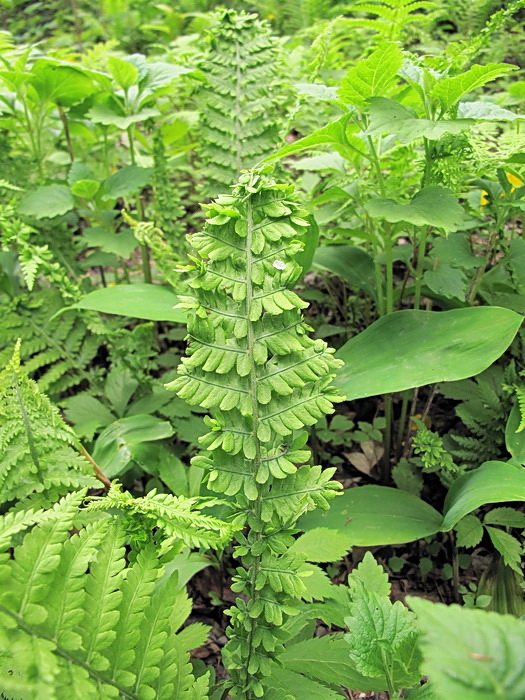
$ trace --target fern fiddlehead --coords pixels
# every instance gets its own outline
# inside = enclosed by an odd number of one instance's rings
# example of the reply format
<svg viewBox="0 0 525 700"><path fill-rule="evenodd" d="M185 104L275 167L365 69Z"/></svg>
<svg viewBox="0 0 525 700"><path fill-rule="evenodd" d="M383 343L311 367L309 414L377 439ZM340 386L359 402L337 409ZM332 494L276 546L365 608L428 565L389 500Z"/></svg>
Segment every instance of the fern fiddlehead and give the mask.
<svg viewBox="0 0 525 700"><path fill-rule="evenodd" d="M210 35L209 52L201 67L208 77L209 84L199 92L198 100L202 118L200 139L205 173L208 184L207 194L214 196L225 187L235 183L242 169L251 167L273 151L279 140L279 130L271 111L272 99L271 91L277 75L277 40L271 35L269 25L259 20L256 15L227 10L218 15L218 24Z"/></svg>
<svg viewBox="0 0 525 700"><path fill-rule="evenodd" d="M231 610L230 641L224 651L224 662L232 677L231 697L239 698L262 697L271 659L281 652L280 627L304 592L299 569L304 561L301 556L287 552L297 519L305 510L318 506L326 508L340 485L329 480L335 470L306 465L311 453L303 449L307 436L303 429L333 410L333 403L342 399L330 384L335 369L340 365L324 341L310 339L300 311L307 305L290 289L301 272L293 256L303 247L299 239L307 226L290 186L273 183L264 170L245 172L231 195L219 197L209 208L209 217L203 232L192 235L191 242L201 257L194 269L198 271L191 284L196 296L184 298L182 303L190 310L188 322L189 344L188 355L179 367L179 376L168 386L191 404L211 410L211 417L205 419L211 431L200 440L207 451L193 459L195 464L209 470L208 485L214 491L235 497L236 524L239 531L247 525L247 534L238 533L235 555L241 560L232 590L244 594Z"/></svg>

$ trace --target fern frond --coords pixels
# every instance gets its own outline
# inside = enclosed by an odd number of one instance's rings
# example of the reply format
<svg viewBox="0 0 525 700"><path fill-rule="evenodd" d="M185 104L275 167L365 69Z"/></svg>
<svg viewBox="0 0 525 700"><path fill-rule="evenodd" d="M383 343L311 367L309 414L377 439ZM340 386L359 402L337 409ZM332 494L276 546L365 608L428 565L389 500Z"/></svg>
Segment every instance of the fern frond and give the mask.
<svg viewBox="0 0 525 700"><path fill-rule="evenodd" d="M191 404L210 409L213 416L204 419L211 431L200 439L206 451L194 459L193 464L209 470L208 487L215 492L235 495L235 523L239 531L248 523L249 535L236 534L239 545L235 552L242 562L233 590L247 596L229 611L233 622L228 631L233 640L226 647L224 659L233 679L232 698L260 697L265 693L262 680L270 672L271 662L282 650L281 644L268 649L261 635L253 635L254 619L262 612L273 636L305 592L301 581L303 560L285 552L278 537L293 531L296 520L304 511L318 506L325 508L340 486L330 481L334 471L308 466L309 451L302 449L307 438L303 427L313 425L319 418L334 411L333 404L342 399L331 385L333 374L340 364L324 341L311 339L300 312L307 305L291 290L301 271L293 256L302 249L301 238L307 223L290 186L276 184L266 176L270 168L246 172L231 196L222 196L209 206L209 217L203 232L193 235L190 242L201 257L196 263L197 274L190 284L195 294L180 301L188 310L189 349L178 370L178 377L168 386Z"/></svg>
<svg viewBox="0 0 525 700"><path fill-rule="evenodd" d="M226 10L217 15L218 22L210 34L210 42L208 54L201 68L208 78L209 85L202 89L197 97L201 120L201 156L207 181L209 185L207 193L212 196L234 184L242 170L254 165L272 152L279 140L279 133L272 109L275 99L271 92L276 89L277 40L271 36L269 25L253 15Z"/></svg>
<svg viewBox="0 0 525 700"><path fill-rule="evenodd" d="M75 312L67 312L55 319L51 318L64 306L61 296L55 289L47 288L33 293L29 296L21 295L0 305L0 364L6 364L11 354L11 349L18 340L22 341L22 358L28 375L38 375L37 383L40 389L48 394L53 398L83 381L92 382L88 368L100 345L100 341L96 334L91 333Z"/></svg>
<svg viewBox="0 0 525 700"><path fill-rule="evenodd" d="M353 17L349 20L354 24L374 30L379 36L388 40L398 40L405 30L407 26L416 22L420 23L428 21L429 17L421 11L437 9L438 5L434 2L426 0L368 0L363 2L359 1L346 8L350 13L358 12L367 15L375 15L374 20L366 17Z"/></svg>
<svg viewBox="0 0 525 700"><path fill-rule="evenodd" d="M174 541L179 541L190 547L212 547L219 548L225 546L233 534L233 527L218 518L201 513L200 509L206 507L207 503L201 499L180 497L169 494L159 494L153 489L143 497L135 498L128 492L122 492L119 483L113 481L109 493L103 497L94 497L88 507L92 510L106 510L110 508L118 509L130 515L139 515L144 517L147 529L160 528L164 538L163 547L167 549Z"/></svg>
<svg viewBox="0 0 525 700"><path fill-rule="evenodd" d="M30 516L37 522L19 545L15 544L13 555L0 551L0 689L9 698L34 698L40 700L94 700L116 698L135 700L172 699L191 700L203 683L195 684L187 649L206 640L207 630L203 625L190 626L182 633L176 634L192 609L187 595L177 583L178 571L165 571L153 545L145 546L128 565L126 550L126 536L121 522L109 516L96 520L71 537L70 531L84 492L65 497L52 510ZM0 517L0 532L13 531L13 516ZM8 538L4 538L4 549L11 544Z"/></svg>
<svg viewBox="0 0 525 700"><path fill-rule="evenodd" d="M16 499L20 499L37 492L53 500L60 494L72 489L98 486L90 465L78 451L78 441L72 429L64 423L58 411L44 395L40 393L35 382L29 378L20 367L19 345L17 344L14 354L6 369L0 375L0 504Z"/></svg>

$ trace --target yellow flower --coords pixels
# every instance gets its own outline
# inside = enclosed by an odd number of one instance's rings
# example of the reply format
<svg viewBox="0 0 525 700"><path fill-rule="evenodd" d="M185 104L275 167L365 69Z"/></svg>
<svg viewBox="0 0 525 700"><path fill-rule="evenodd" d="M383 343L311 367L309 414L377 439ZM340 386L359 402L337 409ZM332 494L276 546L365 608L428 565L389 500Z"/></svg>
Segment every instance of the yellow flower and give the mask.
<svg viewBox="0 0 525 700"><path fill-rule="evenodd" d="M481 191L480 204L480 211L482 211L483 207L488 204L490 200L489 199L488 192L484 190Z"/></svg>
<svg viewBox="0 0 525 700"><path fill-rule="evenodd" d="M524 184L523 183L520 178L516 177L514 174L507 172L506 175L509 182L513 187L512 186L511 192L513 192L516 188L520 187Z"/></svg>

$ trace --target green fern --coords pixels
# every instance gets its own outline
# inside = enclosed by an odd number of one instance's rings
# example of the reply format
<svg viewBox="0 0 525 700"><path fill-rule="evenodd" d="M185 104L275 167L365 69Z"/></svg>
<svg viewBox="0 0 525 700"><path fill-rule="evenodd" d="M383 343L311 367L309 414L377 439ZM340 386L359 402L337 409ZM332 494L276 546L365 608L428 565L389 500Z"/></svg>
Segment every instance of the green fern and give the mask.
<svg viewBox="0 0 525 700"><path fill-rule="evenodd" d="M201 67L207 76L209 84L199 91L197 98L201 115L201 154L207 183L207 194L214 196L236 182L241 170L252 166L271 153L279 141L279 132L272 108L276 101L271 91L276 89L277 63L277 40L271 36L268 24L259 20L253 15L228 10L218 14L218 23L210 33L210 42L208 54Z"/></svg>
<svg viewBox="0 0 525 700"><path fill-rule="evenodd" d="M69 535L85 492L79 492L66 497L50 510L19 518L15 527L9 514L0 519L0 538L3 552L0 556L0 685L4 697L53 700L126 698L132 700L189 700L205 697L202 679L195 685L187 650L206 642L207 628L199 623L176 633L191 609L187 594L177 583L178 571L168 572L159 559L155 547L149 543L134 556L126 557L126 536L121 521L111 517L95 520L73 535ZM14 556L4 553L14 544ZM29 530L20 543L20 533Z"/></svg>
<svg viewBox="0 0 525 700"><path fill-rule="evenodd" d="M62 314L56 318L52 318L63 306L61 295L55 289L47 288L28 295L23 295L4 301L0 306L0 365L6 363L12 351L11 349L19 338L22 342L21 352L26 371L37 380L39 388L53 398L70 388L78 386L82 382L92 383L93 374L89 367L99 348L100 340L96 334L90 332L77 313L73 311Z"/></svg>
<svg viewBox="0 0 525 700"><path fill-rule="evenodd" d="M41 499L53 499L69 490L85 486L96 487L101 485L94 477L92 468L85 458L80 455L78 441L72 429L64 423L58 412L45 395L40 393L35 382L29 378L20 367L19 345L6 368L0 375L0 504L38 493Z"/></svg>
<svg viewBox="0 0 525 700"><path fill-rule="evenodd" d="M369 0L356 2L346 8L346 10L353 13L358 12L367 15L376 15L373 19L366 17L352 17L349 22L355 26L365 27L374 31L382 38L394 41L399 39L410 24L427 22L429 18L422 10L434 10L438 5L434 2L423 0Z"/></svg>
<svg viewBox="0 0 525 700"><path fill-rule="evenodd" d="M301 578L308 574L300 571L304 557L286 552L296 522L301 513L316 506L327 508L339 485L329 480L335 470L308 466L309 452L303 448L307 437L303 429L334 410L332 403L341 399L330 385L334 370L341 365L323 340L310 340L300 312L307 305L291 290L301 271L293 256L303 245L298 241L307 225L290 186L276 184L265 176L270 169L245 173L231 196L221 196L209 208L209 217L203 233L194 234L190 241L201 257L196 266L197 274L191 283L196 295L181 302L188 308L189 355L179 367L179 377L167 386L191 404L211 409L212 417L205 420L211 431L200 439L207 451L192 461L209 471L208 486L214 491L235 496L235 524L240 531L248 523L248 535L237 535L239 546L235 551L244 566L238 568L232 589L248 598L248 603L239 598L229 613L233 620L228 632L232 640L224 650L224 662L232 676L232 698L263 697L263 678L270 673L271 661L283 650L280 644L268 648L268 643L306 590ZM263 627L255 627L258 619L264 620Z"/></svg>
<svg viewBox="0 0 525 700"><path fill-rule="evenodd" d="M190 499L169 494L157 494L154 489L141 498L134 498L129 492L122 492L118 482L113 482L107 496L91 498L89 510L106 510L110 508L120 510L127 514L133 520L142 515L142 529L150 530L156 528L162 533L163 548L167 549L177 540L189 547L221 548L227 543L233 534L232 527L223 521L212 516L203 514L199 511L211 504L204 500L195 498Z"/></svg>

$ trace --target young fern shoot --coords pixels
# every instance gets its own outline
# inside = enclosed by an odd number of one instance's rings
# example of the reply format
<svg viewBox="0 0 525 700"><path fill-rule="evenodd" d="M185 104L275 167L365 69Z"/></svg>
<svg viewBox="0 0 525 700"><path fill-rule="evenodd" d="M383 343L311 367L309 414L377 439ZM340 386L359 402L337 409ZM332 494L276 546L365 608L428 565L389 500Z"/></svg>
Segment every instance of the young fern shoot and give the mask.
<svg viewBox="0 0 525 700"><path fill-rule="evenodd" d="M230 695L235 698L264 697L264 677L270 673L271 662L283 650L281 625L292 614L304 591L300 569L304 561L300 554L288 552L299 515L317 506L325 508L341 486L330 479L335 470L307 464L311 453L303 448L307 438L304 428L315 424L319 418L334 411L333 403L342 400L330 383L340 363L324 341L311 339L300 312L307 306L291 289L302 271L293 257L301 250L308 224L294 198L293 187L272 182L266 169L245 172L231 195L221 196L211 205L204 231L191 236L191 244L200 256L194 268L197 273L191 284L196 296L182 299L188 310L188 355L179 367L179 376L168 386L191 404L210 409L211 417L204 418L211 431L200 439L207 451L194 458L193 463L208 470L208 485L211 490L233 498L238 545L235 552L241 563L232 589L241 594L231 611L230 641L224 651L224 662L231 675Z"/></svg>

